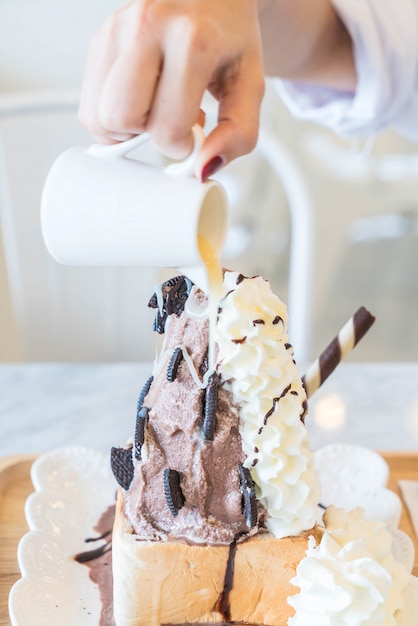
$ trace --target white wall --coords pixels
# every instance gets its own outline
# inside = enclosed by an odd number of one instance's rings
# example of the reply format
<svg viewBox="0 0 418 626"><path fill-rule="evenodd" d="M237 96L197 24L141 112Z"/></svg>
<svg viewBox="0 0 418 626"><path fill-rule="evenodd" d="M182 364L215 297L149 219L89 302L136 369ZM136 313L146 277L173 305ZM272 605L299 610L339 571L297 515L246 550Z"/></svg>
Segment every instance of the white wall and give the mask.
<svg viewBox="0 0 418 626"><path fill-rule="evenodd" d="M89 43L92 35L102 23L106 16L122 4L121 0L0 0L0 92L40 89L70 88L78 90L80 85Z"/></svg>
<svg viewBox="0 0 418 626"><path fill-rule="evenodd" d="M2 121L1 113L10 101L29 100L33 94L41 101L45 92L79 92L88 48L91 37L107 16L122 4L121 0L0 0L0 119L0 360L80 360L153 358L151 340L141 329L142 314L153 286L159 280L149 271L93 272L60 267L47 257L40 234L39 211L42 182L53 159L73 142L90 141L76 122L63 117L67 128L57 129L56 115L52 114L52 132L45 125L45 115L21 118L17 115ZM59 306L50 306L51 281L58 285ZM128 299L126 306L117 304Z"/></svg>

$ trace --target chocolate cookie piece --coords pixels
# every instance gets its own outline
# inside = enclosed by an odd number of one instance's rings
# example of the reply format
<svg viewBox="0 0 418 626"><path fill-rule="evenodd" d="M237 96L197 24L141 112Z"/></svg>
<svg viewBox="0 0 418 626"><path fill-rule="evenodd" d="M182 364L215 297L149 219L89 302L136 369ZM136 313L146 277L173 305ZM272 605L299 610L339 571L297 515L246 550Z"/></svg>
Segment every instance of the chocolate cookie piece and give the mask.
<svg viewBox="0 0 418 626"><path fill-rule="evenodd" d="M137 413L142 408L145 398L149 391L152 383L154 379L155 378L151 375L147 380L142 388L137 401Z"/></svg>
<svg viewBox="0 0 418 626"><path fill-rule="evenodd" d="M163 304L161 310L159 307L159 299L156 293L149 299L148 307L158 309L154 321L153 330L162 335L165 331L165 323L168 316L172 314L181 315L184 309L185 302L189 296L193 283L186 277L182 275L171 278L161 284L161 294Z"/></svg>
<svg viewBox="0 0 418 626"><path fill-rule="evenodd" d="M183 353L181 347L176 347L174 350L167 368L167 378L168 382L172 382L176 379L178 370L180 364L183 359Z"/></svg>
<svg viewBox="0 0 418 626"><path fill-rule="evenodd" d="M204 400L203 415L204 415L202 431L204 439L209 440L213 440L216 427L216 415L218 400L218 391L220 383L220 379L217 373L215 371L209 378L205 393Z"/></svg>
<svg viewBox="0 0 418 626"><path fill-rule="evenodd" d="M147 407L143 406L138 410L136 421L134 439L134 449L135 459L141 460L142 456L142 447L144 442L145 436L145 430L149 411Z"/></svg>
<svg viewBox="0 0 418 626"><path fill-rule="evenodd" d="M255 485L252 479L249 469L240 464L238 468L239 474L242 497L242 507L244 516L245 516L247 527L251 529L257 524L258 518L257 503L255 491Z"/></svg>
<svg viewBox="0 0 418 626"><path fill-rule="evenodd" d="M185 500L180 483L180 475L177 470L166 468L164 471L164 491L168 506L173 516L177 516L180 509L184 506Z"/></svg>
<svg viewBox="0 0 418 626"><path fill-rule="evenodd" d="M111 456L110 460L111 464L111 468L115 478L118 483L124 490L128 490L132 482L134 474L134 468L132 456L132 445L128 449L112 447L111 450Z"/></svg>

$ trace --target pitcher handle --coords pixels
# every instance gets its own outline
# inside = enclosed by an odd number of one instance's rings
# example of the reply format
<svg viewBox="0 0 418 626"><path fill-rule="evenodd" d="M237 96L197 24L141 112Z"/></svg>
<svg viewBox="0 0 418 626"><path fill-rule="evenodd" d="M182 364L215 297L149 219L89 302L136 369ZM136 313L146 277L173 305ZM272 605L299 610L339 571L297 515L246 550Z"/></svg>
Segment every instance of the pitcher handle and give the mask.
<svg viewBox="0 0 418 626"><path fill-rule="evenodd" d="M150 133L143 133L123 142L111 145L95 144L91 145L87 150L87 154L100 158L111 159L125 158L127 154L150 140ZM192 152L183 160L169 165L164 169L165 173L171 176L180 176L189 177L194 175L194 168L198 154L205 140L205 134L201 126L197 124L192 127L194 142Z"/></svg>

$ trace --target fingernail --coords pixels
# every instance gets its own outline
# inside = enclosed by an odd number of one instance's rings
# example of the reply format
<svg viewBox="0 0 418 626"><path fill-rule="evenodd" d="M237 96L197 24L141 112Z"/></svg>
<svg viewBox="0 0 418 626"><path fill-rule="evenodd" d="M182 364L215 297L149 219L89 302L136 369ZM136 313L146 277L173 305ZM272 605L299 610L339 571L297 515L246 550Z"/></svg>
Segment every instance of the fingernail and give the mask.
<svg viewBox="0 0 418 626"><path fill-rule="evenodd" d="M222 167L224 160L220 155L214 157L205 164L202 170L201 175L201 179L203 183L212 175Z"/></svg>

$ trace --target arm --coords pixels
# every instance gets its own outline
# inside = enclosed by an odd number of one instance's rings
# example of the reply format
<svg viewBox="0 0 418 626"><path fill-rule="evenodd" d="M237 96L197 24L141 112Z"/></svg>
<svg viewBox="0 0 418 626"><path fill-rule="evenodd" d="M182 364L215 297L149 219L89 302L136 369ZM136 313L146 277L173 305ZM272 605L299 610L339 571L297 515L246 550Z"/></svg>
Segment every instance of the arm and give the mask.
<svg viewBox="0 0 418 626"><path fill-rule="evenodd" d="M363 137L373 135L391 125L411 139L418 141L418 0L354 0L282 0L265 0L260 9L265 50L266 70L281 78L277 83L282 97L295 117L308 120L330 128L336 133L349 137ZM284 42L288 37L289 53L284 57L269 25L275 21L273 14L278 11L284 16L290 3L292 9L282 30L277 32L277 38ZM292 46L295 31L299 37L301 48Z"/></svg>
<svg viewBox="0 0 418 626"><path fill-rule="evenodd" d="M356 77L351 38L332 6L330 0L260 0L259 9L259 18L263 44L265 74L292 80L311 82L336 89L354 91L356 83Z"/></svg>

